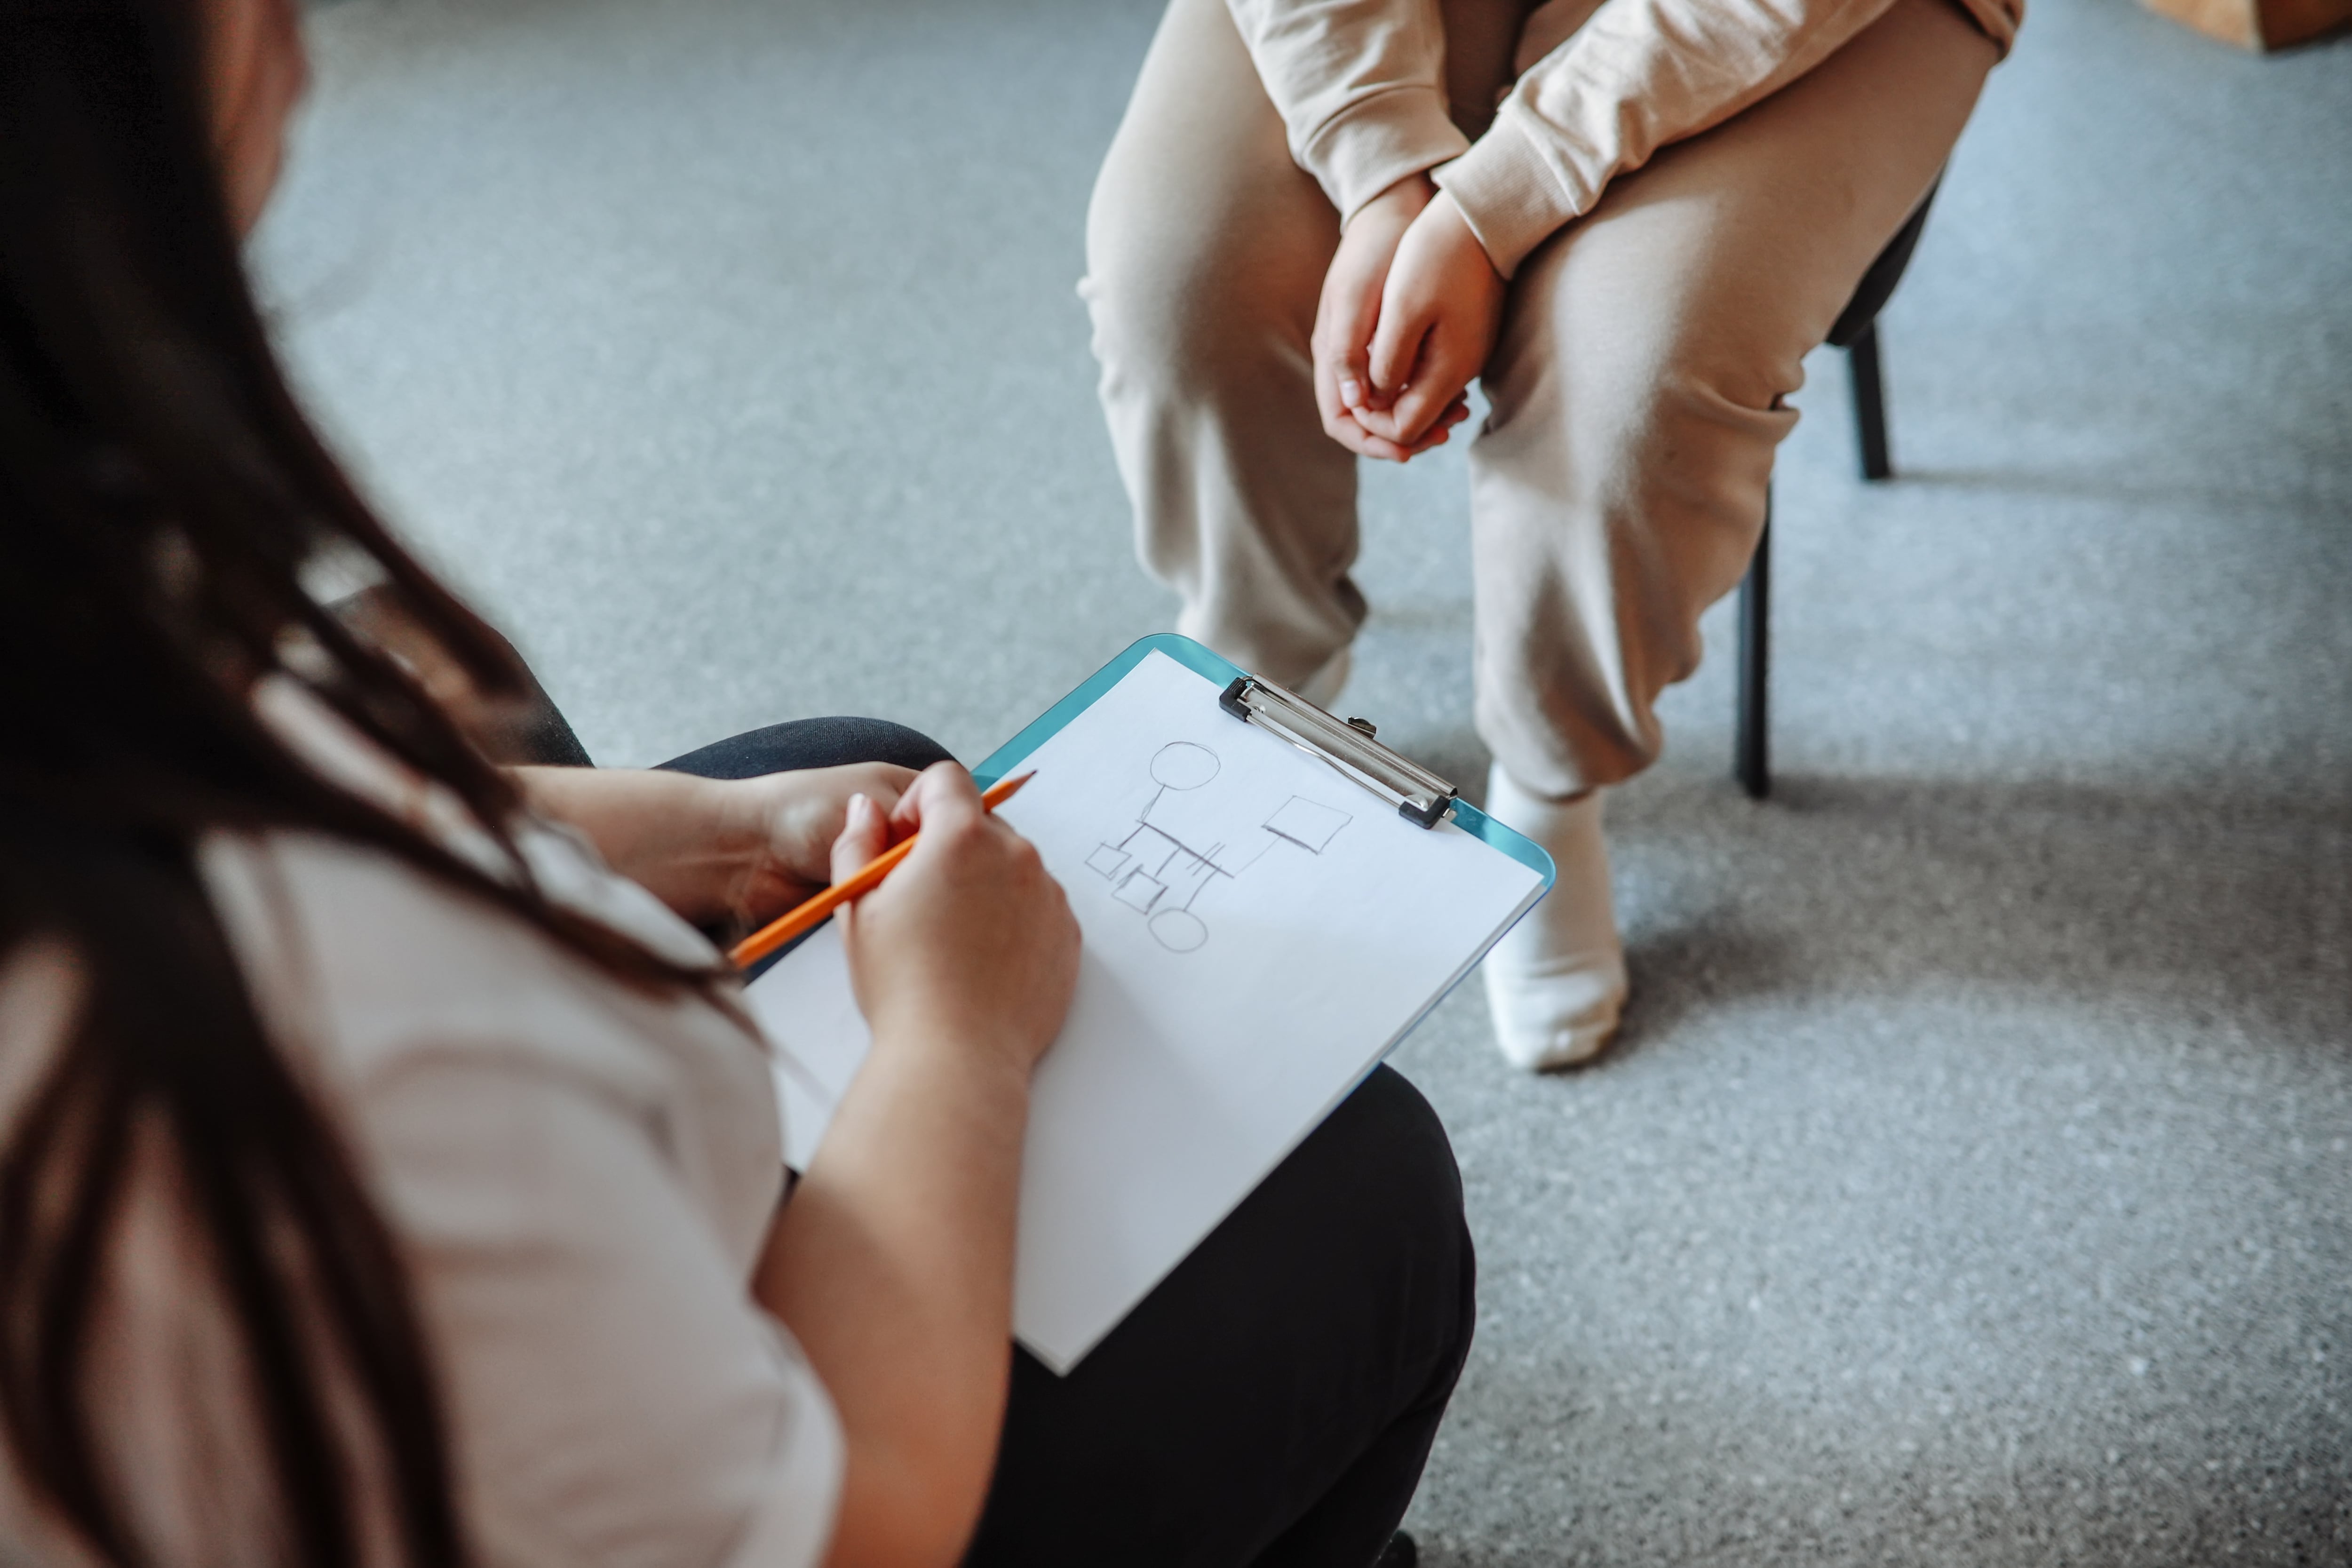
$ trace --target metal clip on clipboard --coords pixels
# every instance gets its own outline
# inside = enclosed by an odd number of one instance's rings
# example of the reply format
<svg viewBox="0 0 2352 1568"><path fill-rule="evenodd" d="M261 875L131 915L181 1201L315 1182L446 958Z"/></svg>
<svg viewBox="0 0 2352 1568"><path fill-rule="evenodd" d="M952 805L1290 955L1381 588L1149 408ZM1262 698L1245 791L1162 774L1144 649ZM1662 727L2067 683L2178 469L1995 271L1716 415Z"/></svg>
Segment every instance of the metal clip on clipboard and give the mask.
<svg viewBox="0 0 2352 1568"><path fill-rule="evenodd" d="M1395 806L1401 816L1424 828L1433 827L1448 814L1456 794L1454 785L1376 741L1374 725L1360 719L1342 721L1284 689L1254 677L1243 676L1233 680L1221 694L1220 704L1233 717L1262 726Z"/></svg>

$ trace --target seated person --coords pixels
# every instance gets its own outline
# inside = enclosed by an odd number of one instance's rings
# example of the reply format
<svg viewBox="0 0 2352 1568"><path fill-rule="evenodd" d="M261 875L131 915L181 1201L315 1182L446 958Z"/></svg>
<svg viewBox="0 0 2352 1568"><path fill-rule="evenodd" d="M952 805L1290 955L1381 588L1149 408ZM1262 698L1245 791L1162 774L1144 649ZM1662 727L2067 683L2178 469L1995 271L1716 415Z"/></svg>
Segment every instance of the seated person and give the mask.
<svg viewBox="0 0 2352 1568"><path fill-rule="evenodd" d="M1872 262L1930 191L2020 14L2017 0L1171 0L1097 184L1088 224L1087 279L1105 409L1146 564L1182 595L1179 629L1328 707L1344 685L1366 602L1354 582L1357 458L1403 461L1447 440L1476 376L1492 409L1470 451L1477 729L1493 754L1486 809L1545 846L1559 867L1555 889L1483 965L1500 1047L1515 1065L1541 1069L1589 1061L1614 1032L1628 989L1601 827L1601 791L1646 768L1664 744L1654 701L1699 663L1698 615L1740 580L1762 531L1774 451L1798 417L1785 402Z"/></svg>
<svg viewBox="0 0 2352 1568"><path fill-rule="evenodd" d="M269 190L303 68L293 0L58 0L0 11L0 1561L29 1563L554 1564L1368 1564L1390 1552L1472 1332L1472 1258L1451 1152L1427 1105L1393 1072L1378 1071L1068 1377L1055 1378L1009 1342L1015 1197L1029 1079L1070 1002L1079 936L1057 886L939 748L896 726L839 720L772 727L649 772L496 767L425 688L432 668L491 700L524 688L509 651L380 526L306 424L268 348L236 251ZM873 1053L789 1196L766 1051L703 927L763 920L919 826L916 851L845 920ZM386 614L431 649L413 668L328 612L307 587L318 567L361 564Z"/></svg>

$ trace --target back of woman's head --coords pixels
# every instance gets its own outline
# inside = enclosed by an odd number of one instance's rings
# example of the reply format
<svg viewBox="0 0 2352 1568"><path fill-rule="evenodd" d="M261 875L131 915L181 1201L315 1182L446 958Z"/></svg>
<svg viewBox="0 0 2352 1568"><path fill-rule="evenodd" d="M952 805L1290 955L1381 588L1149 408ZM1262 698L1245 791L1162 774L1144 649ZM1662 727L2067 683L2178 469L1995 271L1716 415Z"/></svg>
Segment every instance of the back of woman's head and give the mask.
<svg viewBox="0 0 2352 1568"><path fill-rule="evenodd" d="M364 729L499 811L512 804L441 714L371 651L353 643L301 587L305 568L337 553L372 563L423 627L486 689L512 689L517 677L492 637L390 541L340 472L289 396L252 303L212 145L197 0L4 0L6 48L0 50L0 500L8 522L0 548L0 685L10 720L0 738L0 784L80 815L206 823L301 783L268 776L283 757L251 723L247 689L299 647L309 675Z"/></svg>
<svg viewBox="0 0 2352 1568"><path fill-rule="evenodd" d="M104 1450L88 1329L109 1288L134 1149L155 1146L236 1335L286 1558L316 1565L361 1557L362 1496L381 1498L396 1552L412 1563L462 1558L433 1383L394 1243L335 1132L260 1023L197 875L196 845L213 830L303 826L358 839L533 921L612 971L649 984L675 976L615 937L547 903L524 877L489 878L412 826L317 777L256 715L251 692L261 678L299 680L404 765L450 788L499 843L517 805L511 787L390 658L352 637L303 585L321 560L362 565L483 692L512 690L518 675L501 644L396 546L353 492L291 399L249 295L208 116L205 19L197 0L0 0L0 973L24 954L46 954L74 975L79 1001L57 1042L0 1037L0 1056L47 1058L32 1089L0 1116L0 1440L35 1504L103 1560L149 1561Z"/></svg>

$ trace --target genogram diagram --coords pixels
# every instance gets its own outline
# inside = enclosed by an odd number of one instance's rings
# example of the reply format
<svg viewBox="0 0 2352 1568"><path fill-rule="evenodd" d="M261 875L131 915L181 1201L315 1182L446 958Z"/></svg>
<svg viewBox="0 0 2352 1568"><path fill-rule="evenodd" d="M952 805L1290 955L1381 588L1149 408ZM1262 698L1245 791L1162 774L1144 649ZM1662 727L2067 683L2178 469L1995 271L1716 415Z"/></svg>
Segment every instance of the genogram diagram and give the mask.
<svg viewBox="0 0 2352 1568"><path fill-rule="evenodd" d="M1217 752L1199 743L1175 741L1161 747L1152 757L1150 772L1155 788L1124 838L1098 845L1087 864L1111 884L1112 897L1144 918L1151 935L1171 952L1192 952L1208 942L1209 928L1196 906L1212 882L1237 878L1273 852L1297 850L1320 856L1351 818L1349 813L1295 794L1267 813L1263 796L1252 800L1244 790L1210 788L1222 768Z"/></svg>

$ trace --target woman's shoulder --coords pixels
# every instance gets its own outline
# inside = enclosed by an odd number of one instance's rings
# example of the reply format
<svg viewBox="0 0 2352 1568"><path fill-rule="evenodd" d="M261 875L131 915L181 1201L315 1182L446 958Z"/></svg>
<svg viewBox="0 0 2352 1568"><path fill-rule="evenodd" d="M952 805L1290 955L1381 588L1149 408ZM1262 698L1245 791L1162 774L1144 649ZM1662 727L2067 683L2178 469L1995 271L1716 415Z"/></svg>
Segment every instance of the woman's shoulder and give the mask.
<svg viewBox="0 0 2352 1568"><path fill-rule="evenodd" d="M683 997L651 997L606 975L509 909L386 850L316 830L210 833L199 847L199 864L241 962L273 1012L307 1003L325 1007L325 1016L273 1019L293 1026L330 1025L354 1066L419 1034L524 1046L560 1035L572 1057L616 1027L627 1035L692 1014L725 1016ZM525 816L511 826L518 867L447 789L411 774L299 683L279 676L256 689L255 710L324 780L400 817L493 881L533 880L548 898L686 968L718 963L709 942L642 888L611 872L576 834Z"/></svg>
<svg viewBox="0 0 2352 1568"><path fill-rule="evenodd" d="M679 1075L765 1081L764 1049L742 1021L693 991L653 994L610 976L507 909L381 849L311 830L215 831L200 843L197 862L241 968L273 1034L309 1046L330 1074L353 1085L452 1055L498 1058L521 1071L568 1075L637 1101L675 1093ZM606 871L558 831L532 825L522 832L526 856L548 894L667 955L690 961L709 946L641 889Z"/></svg>
<svg viewBox="0 0 2352 1568"><path fill-rule="evenodd" d="M695 990L652 993L612 977L507 910L376 848L314 832L278 830L254 834L213 833L199 846L199 866L249 989L271 1034L343 1109L363 1147L395 1164L420 1128L457 1116L518 1127L568 1121L559 1107L593 1101L640 1134L739 1252L754 1246L782 1173L782 1134L768 1051L749 1023ZM602 895L625 909L635 889L543 828L551 839L528 852L542 867L561 854L583 857L572 876L617 884Z"/></svg>

